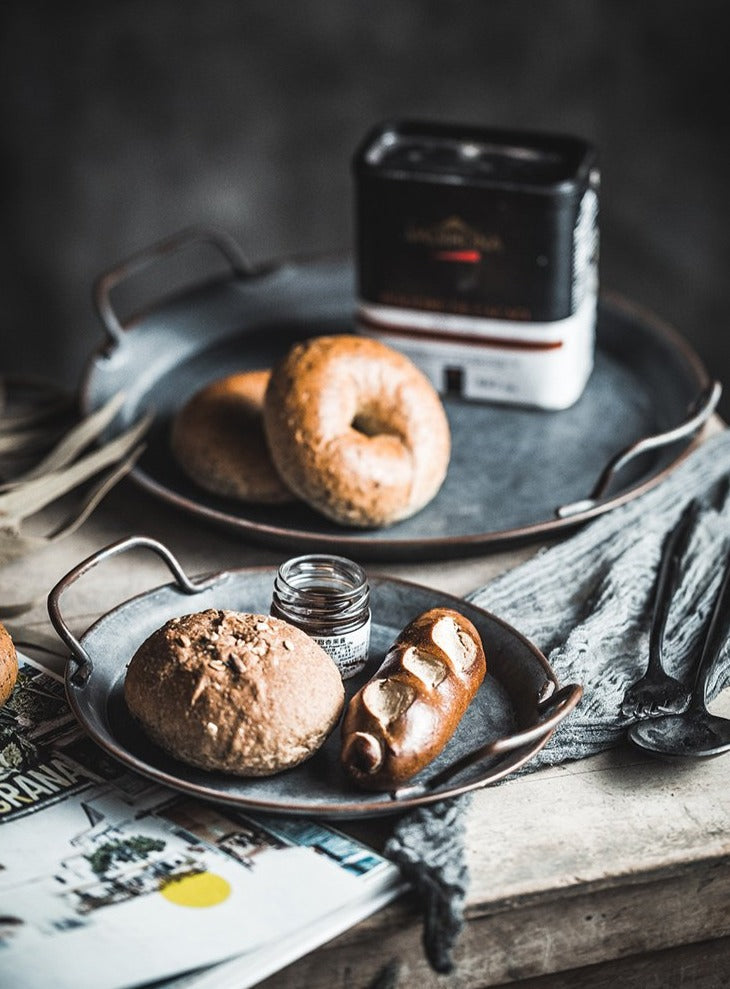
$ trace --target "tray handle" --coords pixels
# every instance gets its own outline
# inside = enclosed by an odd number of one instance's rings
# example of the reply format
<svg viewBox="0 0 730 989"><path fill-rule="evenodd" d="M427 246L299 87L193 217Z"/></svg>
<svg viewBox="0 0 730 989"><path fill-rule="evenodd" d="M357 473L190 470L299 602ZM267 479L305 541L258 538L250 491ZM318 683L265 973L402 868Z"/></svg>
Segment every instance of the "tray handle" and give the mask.
<svg viewBox="0 0 730 989"><path fill-rule="evenodd" d="M447 782L454 776L477 763L493 757L502 755L538 740L551 733L555 728L577 705L583 694L583 687L575 682L564 686L556 691L548 693L538 700L538 713L544 716L540 721L524 730L488 743L468 753L427 780L421 783L406 785L391 792L391 799L398 800L419 796ZM548 681L546 686L552 687L552 681Z"/></svg>
<svg viewBox="0 0 730 989"><path fill-rule="evenodd" d="M703 427L717 407L722 391L722 386L718 380L707 385L693 402L689 406L686 419L679 425L662 433L644 437L625 448L613 457L604 468L588 498L561 506L556 509L556 515L560 518L567 518L591 509L597 506L605 495L616 475L630 462L646 452L664 447L693 435Z"/></svg>
<svg viewBox="0 0 730 989"><path fill-rule="evenodd" d="M226 232L210 227L197 226L187 228L139 251L96 278L93 288L93 302L112 344L120 345L124 338L124 329L112 306L110 292L123 281L155 263L187 247L202 243L209 243L221 253L237 276L246 276L252 273L251 266L243 255L237 242Z"/></svg>
<svg viewBox="0 0 730 989"><path fill-rule="evenodd" d="M218 573L212 577L197 581L191 580L185 573L174 555L162 544L151 538L143 536L131 536L120 540L91 555L66 574L53 588L48 595L47 604L50 619L58 635L71 651L71 660L78 665L71 677L71 682L77 686L83 686L87 683L93 668L92 660L85 649L71 631L63 618L60 607L60 599L63 593L81 577L102 562L127 551L138 548L150 549L163 559L175 578L180 589L187 594L196 594L209 588L221 580L224 575Z"/></svg>

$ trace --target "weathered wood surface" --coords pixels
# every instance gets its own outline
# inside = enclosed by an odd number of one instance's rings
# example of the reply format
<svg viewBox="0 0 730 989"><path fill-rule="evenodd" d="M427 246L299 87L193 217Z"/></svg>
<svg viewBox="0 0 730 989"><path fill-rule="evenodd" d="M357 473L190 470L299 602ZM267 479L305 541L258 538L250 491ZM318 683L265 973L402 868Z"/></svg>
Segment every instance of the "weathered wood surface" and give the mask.
<svg viewBox="0 0 730 989"><path fill-rule="evenodd" d="M366 987L388 961L403 959L400 986L445 987L495 986L526 979L534 989L575 985L722 986L699 961L703 951L682 947L696 942L711 943L713 955L727 968L727 942L714 941L730 934L730 757L684 766L662 763L627 748L581 762L540 771L477 793L467 827L471 881L467 926L457 952L458 965L452 977L436 977L422 956L418 907L407 897L263 983L268 987L321 989ZM0 601L40 598L29 620L37 630L49 631L44 601L48 589L79 560L117 538L139 532L163 540L191 573L256 564L277 565L286 554L254 547L162 507L129 485L122 486L74 537L0 573ZM124 599L170 579L165 567L153 554L140 551L103 565L70 589L63 610L78 632L96 616ZM378 565L374 570L462 594L534 552L534 546L514 552L436 564ZM672 958L685 960L698 981L640 981L642 959L670 949L665 972L674 973ZM571 982L557 974L576 969L602 976L594 983ZM730 716L730 697L724 696L714 706ZM358 831L378 833L378 822L365 822ZM616 982L605 976L607 962L615 961Z"/></svg>
<svg viewBox="0 0 730 989"><path fill-rule="evenodd" d="M726 989L730 984L730 937L626 958L605 964L600 964L520 982L520 989Z"/></svg>
<svg viewBox="0 0 730 989"><path fill-rule="evenodd" d="M324 989L328 986L366 987L388 961L405 959L400 985L429 989L446 986L462 989L493 986L730 935L730 760L716 759L689 768L659 763L626 749L563 767L545 770L478 793L469 819L468 840L472 877L467 926L457 951L457 970L447 978L435 976L425 961L420 947L420 921L412 897L392 906L266 982L265 987ZM730 715L730 697L715 707ZM704 986L722 986L707 973Z"/></svg>
<svg viewBox="0 0 730 989"><path fill-rule="evenodd" d="M606 963L602 963L545 976L504 984L512 989L517 985L522 989L726 989L730 984L730 937L639 955L635 955ZM408 981L410 974L407 963L397 969L401 986L414 984ZM445 988L457 984L446 978L437 984ZM286 989L286 981L261 985ZM356 983L343 981L342 986L354 987Z"/></svg>
<svg viewBox="0 0 730 989"><path fill-rule="evenodd" d="M548 979L545 985L592 986L594 981L571 981L570 971L582 970L584 975L603 969L604 977L597 985L625 986L619 977L635 968L646 973L641 957L650 951L655 978L642 983L638 978L627 984L646 987L693 986L693 981L670 981L677 958L662 959L664 950L696 944L706 934L696 957L703 958L712 939L722 938L717 955L730 959L728 907L730 900L730 869L725 868L720 875L700 869L691 876L613 888L602 893L546 898L529 906L516 904L501 913L471 918L461 939L455 972L448 976L437 976L426 963L420 944L420 926L415 912L398 904L259 984L262 989L330 989L341 986L350 989L367 989L389 963L396 963L399 989L480 989L511 984L542 986L545 974L562 976L554 982ZM705 972L703 984L714 989L727 984L727 968Z"/></svg>

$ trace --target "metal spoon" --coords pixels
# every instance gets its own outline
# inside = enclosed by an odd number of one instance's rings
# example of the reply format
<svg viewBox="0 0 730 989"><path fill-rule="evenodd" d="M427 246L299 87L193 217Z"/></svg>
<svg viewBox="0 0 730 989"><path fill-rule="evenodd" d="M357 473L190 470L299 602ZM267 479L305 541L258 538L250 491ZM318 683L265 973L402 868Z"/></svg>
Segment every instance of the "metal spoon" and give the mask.
<svg viewBox="0 0 730 989"><path fill-rule="evenodd" d="M684 713L665 716L636 723L629 729L628 736L632 742L653 755L669 758L684 757L704 757L717 756L730 749L730 719L713 715L708 712L706 704L706 692L708 680L714 664L730 633L730 558L728 558L722 583L716 599L703 644L696 674L690 706Z"/></svg>

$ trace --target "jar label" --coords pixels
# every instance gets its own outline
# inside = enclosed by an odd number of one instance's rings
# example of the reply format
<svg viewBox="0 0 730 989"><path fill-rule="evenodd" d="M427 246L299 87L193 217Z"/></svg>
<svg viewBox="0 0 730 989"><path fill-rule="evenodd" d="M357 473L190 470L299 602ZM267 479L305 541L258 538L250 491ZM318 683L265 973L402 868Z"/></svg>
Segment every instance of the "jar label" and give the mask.
<svg viewBox="0 0 730 989"><path fill-rule="evenodd" d="M346 679L356 674L362 670L367 662L369 646L371 622L369 618L363 625L352 631L336 635L323 636L317 635L311 636L331 657L339 668L342 678Z"/></svg>

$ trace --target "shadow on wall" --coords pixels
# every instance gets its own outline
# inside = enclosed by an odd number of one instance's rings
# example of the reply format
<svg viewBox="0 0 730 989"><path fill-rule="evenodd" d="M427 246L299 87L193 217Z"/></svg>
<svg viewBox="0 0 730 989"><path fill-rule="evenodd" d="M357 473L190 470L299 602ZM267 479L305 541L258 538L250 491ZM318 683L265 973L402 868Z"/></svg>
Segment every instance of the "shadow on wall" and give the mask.
<svg viewBox="0 0 730 989"><path fill-rule="evenodd" d="M4 370L41 373L75 385L86 357L102 338L89 300L92 278L126 255L192 223L213 223L232 233L252 260L350 247L352 238L350 155L367 129L386 117L407 117L572 132L594 141L603 159L601 282L657 312L690 338L714 374L730 377L730 360L721 335L728 306L728 130L717 125L725 98L719 75L724 58L720 3L697 0L690 20L680 0L652 0L638 4L613 0L462 0L405 0L347 4L318 0L296 5L257 0L129 0L119 3L6 0L0 11L4 158L11 177L4 187L1 366Z"/></svg>

